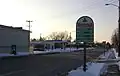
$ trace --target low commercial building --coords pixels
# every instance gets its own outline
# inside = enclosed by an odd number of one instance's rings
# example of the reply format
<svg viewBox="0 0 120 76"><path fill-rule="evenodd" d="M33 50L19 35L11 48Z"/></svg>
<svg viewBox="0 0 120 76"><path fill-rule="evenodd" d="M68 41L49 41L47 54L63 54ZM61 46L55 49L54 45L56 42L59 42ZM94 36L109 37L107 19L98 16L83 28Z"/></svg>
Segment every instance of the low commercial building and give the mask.
<svg viewBox="0 0 120 76"><path fill-rule="evenodd" d="M14 27L10 26L0 25L0 53L11 53L12 49L12 46L16 46L16 52L28 52L29 50L30 38L29 40L30 36L30 31L22 29L22 27Z"/></svg>
<svg viewBox="0 0 120 76"><path fill-rule="evenodd" d="M65 48L66 44L68 44L68 41L64 40L48 40L44 41L35 41L31 42L31 46L33 46L34 48L34 46L39 44L43 44L45 49L54 49L61 48L61 49Z"/></svg>

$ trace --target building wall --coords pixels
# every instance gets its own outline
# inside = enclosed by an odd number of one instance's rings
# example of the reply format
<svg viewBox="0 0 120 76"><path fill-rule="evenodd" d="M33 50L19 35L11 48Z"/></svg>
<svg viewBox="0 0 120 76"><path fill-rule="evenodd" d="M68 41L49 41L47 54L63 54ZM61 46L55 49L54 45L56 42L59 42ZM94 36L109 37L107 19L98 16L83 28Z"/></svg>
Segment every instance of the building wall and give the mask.
<svg viewBox="0 0 120 76"><path fill-rule="evenodd" d="M44 41L34 42L35 41L31 42L31 47L34 47L35 44L44 44L46 46L43 46L47 49L54 49L61 48L65 48L65 47L67 43L67 42L62 41L58 42L52 41ZM57 46L58 46L58 47L57 48Z"/></svg>
<svg viewBox="0 0 120 76"><path fill-rule="evenodd" d="M11 45L16 45L16 51L19 52L25 52L29 50L29 46L28 48L29 44L28 46L29 42L29 32L27 31L22 31L22 28L21 30L19 29L5 28L0 28L0 53L10 53L11 51Z"/></svg>

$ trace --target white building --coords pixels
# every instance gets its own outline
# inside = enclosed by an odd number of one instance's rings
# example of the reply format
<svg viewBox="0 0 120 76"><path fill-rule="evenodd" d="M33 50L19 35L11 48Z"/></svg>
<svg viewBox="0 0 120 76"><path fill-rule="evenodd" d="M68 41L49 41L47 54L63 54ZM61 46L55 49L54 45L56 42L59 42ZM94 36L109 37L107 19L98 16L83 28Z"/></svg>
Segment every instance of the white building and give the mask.
<svg viewBox="0 0 120 76"><path fill-rule="evenodd" d="M16 45L16 52L28 52L29 48L29 45L30 41L29 43L30 39L29 41L30 34L31 33L27 30L22 29L22 27L16 27L8 26L0 25L0 53L10 53L11 51L11 47L12 45Z"/></svg>
<svg viewBox="0 0 120 76"><path fill-rule="evenodd" d="M44 48L49 49L64 48L65 48L65 47L68 42L69 41L63 40L65 41L59 40L48 40L44 41L33 41L31 42L31 46L33 46L33 47L37 44L44 44Z"/></svg>

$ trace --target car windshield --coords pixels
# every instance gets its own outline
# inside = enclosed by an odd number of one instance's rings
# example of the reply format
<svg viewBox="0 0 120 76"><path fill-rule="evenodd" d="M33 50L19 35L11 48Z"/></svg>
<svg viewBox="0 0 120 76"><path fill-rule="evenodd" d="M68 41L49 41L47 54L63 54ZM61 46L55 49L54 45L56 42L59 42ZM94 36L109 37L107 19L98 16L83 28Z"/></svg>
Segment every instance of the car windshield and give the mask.
<svg viewBox="0 0 120 76"><path fill-rule="evenodd" d="M37 44L33 47L36 48L44 48L44 45L42 44Z"/></svg>

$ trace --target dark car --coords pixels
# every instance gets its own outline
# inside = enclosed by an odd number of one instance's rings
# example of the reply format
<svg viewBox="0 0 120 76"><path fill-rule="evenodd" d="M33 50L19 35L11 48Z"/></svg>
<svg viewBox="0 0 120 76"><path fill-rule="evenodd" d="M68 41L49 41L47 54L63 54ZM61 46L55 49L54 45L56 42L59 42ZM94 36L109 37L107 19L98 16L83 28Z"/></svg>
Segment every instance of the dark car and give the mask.
<svg viewBox="0 0 120 76"><path fill-rule="evenodd" d="M33 51L45 51L45 49L43 48L34 48Z"/></svg>
<svg viewBox="0 0 120 76"><path fill-rule="evenodd" d="M36 44L34 47L33 51L45 51L44 44Z"/></svg>

